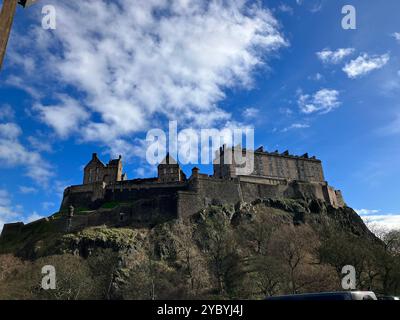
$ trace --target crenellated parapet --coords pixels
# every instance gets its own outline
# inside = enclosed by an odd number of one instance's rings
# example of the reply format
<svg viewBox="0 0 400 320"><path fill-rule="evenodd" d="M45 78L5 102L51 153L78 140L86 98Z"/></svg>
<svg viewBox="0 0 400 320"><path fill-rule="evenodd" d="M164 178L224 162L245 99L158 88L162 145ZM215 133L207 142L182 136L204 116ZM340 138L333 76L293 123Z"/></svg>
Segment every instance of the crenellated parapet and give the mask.
<svg viewBox="0 0 400 320"><path fill-rule="evenodd" d="M265 151L262 146L254 151L243 149L239 147L227 147L224 145L219 151L214 162L214 176L218 178L229 178L243 175L279 179L293 180L309 182L324 182L325 180L322 166L322 162L314 157L310 157L307 153L301 156L291 155L288 150L280 154L278 151L270 152ZM245 174L239 172L240 166L236 160L235 152L242 153L242 158L251 157L254 165L251 171Z"/></svg>
<svg viewBox="0 0 400 320"><path fill-rule="evenodd" d="M284 197L293 198L313 198L324 201L336 207L340 207L345 205L341 192L328 185L324 178L322 162L314 157L310 157L307 153L300 156L292 155L287 151L281 153L277 151L269 152L260 147L254 151L241 150L244 157L250 153L254 156L254 167L252 172L248 174L237 174L235 162L225 163L226 152L232 152L235 148L222 146L214 162L214 172L211 176L200 173L200 169L193 167L191 176L187 178L176 160L168 154L158 167L158 176L151 178L124 180L122 174L122 162L121 158L113 160L106 166L101 162L95 153L84 171L84 184L66 188L61 208L65 210L70 206L96 209L107 203L114 202L120 202L127 203L141 201L153 201L161 205L163 200L168 198L178 202L176 215L182 214L183 207L188 213L211 203L233 203L237 201L246 201L262 197L280 198ZM116 172L112 179L104 179L104 173L111 167Z"/></svg>

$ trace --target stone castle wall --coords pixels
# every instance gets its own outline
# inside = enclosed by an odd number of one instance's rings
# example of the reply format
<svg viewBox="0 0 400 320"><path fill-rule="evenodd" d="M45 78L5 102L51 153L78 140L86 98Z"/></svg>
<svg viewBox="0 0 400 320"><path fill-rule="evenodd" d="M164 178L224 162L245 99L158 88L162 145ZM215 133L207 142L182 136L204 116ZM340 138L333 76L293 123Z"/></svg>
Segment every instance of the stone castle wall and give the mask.
<svg viewBox="0 0 400 320"><path fill-rule="evenodd" d="M53 227L62 232L71 232L91 226L104 225L114 226L137 225L154 225L161 221L165 221L179 217L187 217L197 213L208 205L235 204L241 201L250 202L259 198L285 198L302 199L306 198L319 199L338 207L345 206L340 191L335 190L326 183L311 183L296 181L289 182L282 179L263 178L251 176L228 179L218 179L204 175L197 174L184 183L159 184L150 179L146 181L140 180L135 183L128 181L119 182L104 189L104 199L92 201L94 185L75 186L67 188L64 195L62 211L64 218L50 221ZM17 224L6 224L1 237L11 237L32 228L33 224L15 223ZM74 205L76 212L71 219L67 217L66 211L69 205ZM101 208L102 205L111 202L119 203L112 209ZM81 208L87 206L97 210L84 212L77 212ZM44 223L40 220L34 223Z"/></svg>
<svg viewBox="0 0 400 320"><path fill-rule="evenodd" d="M248 174L236 175L236 165L225 164L223 157L225 152L221 152L220 163L214 163L214 176L200 174L198 168L193 168L191 177L187 180L185 175L175 175L181 172L179 165L167 162L163 165L159 165L159 177L146 179L138 179L128 180L122 179L122 169L121 158L110 161L106 168L94 153L93 158L85 168L85 184L66 187L60 210L63 218L51 219L39 223L51 223L57 230L69 232L87 227L105 224L110 226L139 225L153 225L158 222L180 217L187 217L197 213L208 205L222 205L227 204L234 205L241 201L249 202L261 198L319 199L335 207L341 207L345 206L341 192L328 185L324 178L321 161L310 157L306 154L301 157L293 156L287 154L269 153L262 151L254 151L254 170ZM37 222L26 225L19 223L5 225L2 234L8 237L30 229ZM113 169L116 175L109 180L99 179L104 172L96 171L98 167ZM71 219L67 213L70 206L74 207L76 213ZM160 179L160 173L164 175L164 169L173 175L168 175L166 179ZM89 182L93 176L95 171L95 181Z"/></svg>
<svg viewBox="0 0 400 320"><path fill-rule="evenodd" d="M156 179L139 179L135 180L120 181L107 185L103 183L95 183L68 187L64 192L64 196L61 206L61 211L66 211L70 204L76 208L81 208L96 209L109 202L132 202L147 199L154 199L158 197L163 197L176 196L177 191L187 189L187 182L158 183Z"/></svg>
<svg viewBox="0 0 400 320"><path fill-rule="evenodd" d="M291 198L296 199L310 198L323 200L336 207L344 206L344 202L340 192L331 187L325 182L315 182L293 181L268 177L251 176L243 176L225 179L212 177L201 174L197 174L184 182L159 183L154 179L145 179L122 181L117 182L108 186L96 184L69 187L65 192L61 210L66 211L71 204L76 208L84 208L97 209L106 203L130 203L132 208L130 214L139 216L160 214L168 216L189 216L199 211L206 206L212 204L235 204L240 201L249 202L259 198Z"/></svg>
<svg viewBox="0 0 400 320"><path fill-rule="evenodd" d="M294 180L312 182L324 182L325 180L321 161L314 158L309 158L307 154L300 157L291 155L287 152L280 154L276 152L271 153L262 151L251 152L251 156L254 156L254 170L248 174L250 175L260 177L269 177L279 179ZM233 149L224 147L219 150L218 163L214 163L214 176L221 178L236 177L236 168L241 166L235 162L235 158L233 154ZM246 150L241 150L243 158L246 156Z"/></svg>
<svg viewBox="0 0 400 320"><path fill-rule="evenodd" d="M332 194L327 193L331 189L326 182L322 183L314 183L295 181L290 182L280 179L264 179L251 176L249 177L243 177L228 179L217 179L209 177L207 178L201 177L190 180L188 191L180 191L178 194L178 209L177 216L189 216L196 213L206 206L212 204L235 204L241 201L249 202L261 198L282 198L303 199L308 198L321 200L331 204L337 207L344 206L344 203L332 198Z"/></svg>
<svg viewBox="0 0 400 320"><path fill-rule="evenodd" d="M263 176L281 178L292 180L306 181L311 182L324 182L324 176L321 161L303 158L298 158L294 157L260 153L255 153L255 167L252 175L259 176Z"/></svg>
<svg viewBox="0 0 400 320"><path fill-rule="evenodd" d="M239 179L218 179L204 175L200 175L196 177L191 177L188 183L187 191L180 191L178 194L178 198L177 209L178 207L177 215L181 217L186 217L195 214L208 205L235 204L242 200L239 182Z"/></svg>

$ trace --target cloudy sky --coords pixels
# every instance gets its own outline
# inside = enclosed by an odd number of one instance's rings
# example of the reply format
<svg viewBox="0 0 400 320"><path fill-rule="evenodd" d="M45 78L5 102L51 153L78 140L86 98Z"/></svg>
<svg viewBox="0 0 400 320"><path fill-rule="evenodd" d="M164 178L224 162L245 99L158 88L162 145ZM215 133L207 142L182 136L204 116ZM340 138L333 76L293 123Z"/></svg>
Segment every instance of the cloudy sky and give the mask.
<svg viewBox="0 0 400 320"><path fill-rule="evenodd" d="M310 153L323 160L326 177L330 184L342 190L347 204L371 221L391 227L400 227L400 202L398 182L400 178L400 25L398 21L399 1L352 0L222 1L176 0L106 1L42 1L26 10L18 9L6 59L0 77L0 229L3 223L17 220L30 221L57 211L64 187L82 182L82 168L90 159L92 152L98 152L105 161L122 153L129 178L153 176L157 173L145 160L145 134L152 128L167 128L168 120L177 120L179 129L195 128L255 127L255 145L264 145L267 150L289 150L294 154ZM353 3L357 13L357 30L342 29L342 6ZM57 14L55 31L42 29L42 7L53 4ZM211 168L202 166L201 170L211 174ZM191 166L184 166L185 171L190 172Z"/></svg>

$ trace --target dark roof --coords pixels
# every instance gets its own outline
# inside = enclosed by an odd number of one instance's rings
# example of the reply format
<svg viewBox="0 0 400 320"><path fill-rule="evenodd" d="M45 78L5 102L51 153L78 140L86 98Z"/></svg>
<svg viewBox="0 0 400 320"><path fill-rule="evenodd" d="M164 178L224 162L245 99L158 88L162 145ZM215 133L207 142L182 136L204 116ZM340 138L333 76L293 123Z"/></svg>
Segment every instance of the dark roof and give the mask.
<svg viewBox="0 0 400 320"><path fill-rule="evenodd" d="M161 162L160 165L162 164L166 165L164 164L171 165L176 165L178 164L176 160L171 156L170 155L168 152L166 156Z"/></svg>
<svg viewBox="0 0 400 320"><path fill-rule="evenodd" d="M113 159L109 161L109 165L117 165L121 162L122 158L121 154L118 159Z"/></svg>
<svg viewBox="0 0 400 320"><path fill-rule="evenodd" d="M92 158L85 167L85 168L91 164L93 163L97 163L103 166L104 167L105 167L104 163L98 158L97 153L93 153L92 156Z"/></svg>
<svg viewBox="0 0 400 320"><path fill-rule="evenodd" d="M109 161L109 164L112 165L118 165L121 160L119 159L113 159Z"/></svg>

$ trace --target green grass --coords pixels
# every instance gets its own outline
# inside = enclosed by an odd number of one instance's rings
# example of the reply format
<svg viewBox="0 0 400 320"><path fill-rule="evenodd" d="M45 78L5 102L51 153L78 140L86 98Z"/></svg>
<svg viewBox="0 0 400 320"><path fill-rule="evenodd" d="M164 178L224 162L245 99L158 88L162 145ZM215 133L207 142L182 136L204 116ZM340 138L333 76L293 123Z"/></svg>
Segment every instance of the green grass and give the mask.
<svg viewBox="0 0 400 320"><path fill-rule="evenodd" d="M118 206L119 204L120 206L120 203L116 201L111 201L113 202L107 202L102 205L101 208L106 209L112 209Z"/></svg>
<svg viewBox="0 0 400 320"><path fill-rule="evenodd" d="M113 209L121 205L130 205L130 203L126 202L110 201L112 202L107 202L102 205L101 208L104 209Z"/></svg>
<svg viewBox="0 0 400 320"><path fill-rule="evenodd" d="M0 254L5 253L19 253L26 250L31 251L31 249L35 248L38 241L41 241L40 249L35 254L40 255L49 248L60 235L58 231L54 227L52 221L46 221L44 220L39 222L32 225L26 225L23 230L20 234L16 234L11 238L7 239L1 239Z"/></svg>

